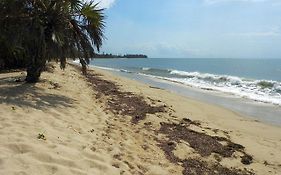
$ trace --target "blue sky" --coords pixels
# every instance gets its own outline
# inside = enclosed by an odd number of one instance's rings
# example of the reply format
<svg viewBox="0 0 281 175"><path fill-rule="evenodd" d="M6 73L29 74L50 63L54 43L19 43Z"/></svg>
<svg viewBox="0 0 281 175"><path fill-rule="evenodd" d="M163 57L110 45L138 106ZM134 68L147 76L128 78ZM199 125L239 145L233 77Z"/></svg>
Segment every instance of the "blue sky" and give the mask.
<svg viewBox="0 0 281 175"><path fill-rule="evenodd" d="M106 33L107 40L105 40L102 51L116 54L137 53L142 53L146 54L150 57L171 57L196 58L281 58L281 0L102 0L101 5L107 8L106 13L107 17L106 22Z"/></svg>

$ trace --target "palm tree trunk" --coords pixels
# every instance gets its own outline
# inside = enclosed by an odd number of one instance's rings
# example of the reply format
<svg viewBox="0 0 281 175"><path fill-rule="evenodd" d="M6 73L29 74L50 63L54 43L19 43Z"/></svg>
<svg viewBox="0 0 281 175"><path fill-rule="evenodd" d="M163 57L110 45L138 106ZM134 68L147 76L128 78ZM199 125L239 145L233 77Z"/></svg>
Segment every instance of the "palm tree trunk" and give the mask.
<svg viewBox="0 0 281 175"><path fill-rule="evenodd" d="M82 71L83 75L87 75L87 64L85 60L80 58L80 63L82 67Z"/></svg>
<svg viewBox="0 0 281 175"><path fill-rule="evenodd" d="M43 71L43 70L45 66L46 62L43 58L42 60L38 59L37 61L33 63L29 66L28 65L27 71L26 82L30 83L34 83L38 82L42 71Z"/></svg>
<svg viewBox="0 0 281 175"><path fill-rule="evenodd" d="M38 37L38 40L35 39L34 43L32 43L30 51L32 53L33 57L30 61L31 61L28 67L27 66L27 71L26 82L29 83L34 83L38 82L42 71L43 71L44 68L46 63L46 57L45 59L46 53L46 45L42 31L37 34L41 37Z"/></svg>

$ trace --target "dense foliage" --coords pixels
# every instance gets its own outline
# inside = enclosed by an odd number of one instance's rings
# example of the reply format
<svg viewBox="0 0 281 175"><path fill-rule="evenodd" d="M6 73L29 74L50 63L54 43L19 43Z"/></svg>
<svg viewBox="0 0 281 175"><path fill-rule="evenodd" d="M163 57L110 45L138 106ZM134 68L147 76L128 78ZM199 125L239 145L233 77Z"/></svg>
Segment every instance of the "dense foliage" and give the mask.
<svg viewBox="0 0 281 175"><path fill-rule="evenodd" d="M87 2L79 0L0 0L0 67L8 67L12 65L19 64L27 68L27 75L26 80L29 82L37 82L40 76L42 70L48 60L59 60L63 69L66 63L66 58L80 58L84 73L86 70L86 66L89 62L89 58L95 55L95 48L98 52L103 42L104 18L103 9L99 9L97 4L93 2Z"/></svg>

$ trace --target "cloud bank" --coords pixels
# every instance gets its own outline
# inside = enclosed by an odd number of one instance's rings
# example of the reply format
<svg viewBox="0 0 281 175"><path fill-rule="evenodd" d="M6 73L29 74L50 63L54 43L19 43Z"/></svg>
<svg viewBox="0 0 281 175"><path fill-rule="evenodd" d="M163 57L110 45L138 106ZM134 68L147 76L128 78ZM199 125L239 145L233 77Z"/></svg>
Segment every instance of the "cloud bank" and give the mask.
<svg viewBox="0 0 281 175"><path fill-rule="evenodd" d="M280 27L274 27L269 30L267 31L252 32L236 33L230 33L229 35L233 36L237 36L252 37L277 37L281 36L281 32L279 28Z"/></svg>
<svg viewBox="0 0 281 175"><path fill-rule="evenodd" d="M249 3L264 2L276 2L276 0L205 0L203 1L207 4L215 4L220 3L235 2L245 2Z"/></svg>

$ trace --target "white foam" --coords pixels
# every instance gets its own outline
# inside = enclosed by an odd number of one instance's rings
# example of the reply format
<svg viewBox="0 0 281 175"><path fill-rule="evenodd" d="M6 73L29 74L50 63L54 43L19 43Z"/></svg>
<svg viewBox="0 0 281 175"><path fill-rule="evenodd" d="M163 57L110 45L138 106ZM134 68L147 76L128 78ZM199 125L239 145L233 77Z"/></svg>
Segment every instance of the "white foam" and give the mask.
<svg viewBox="0 0 281 175"><path fill-rule="evenodd" d="M79 59L77 59L73 61L73 63L78 64L80 63Z"/></svg>
<svg viewBox="0 0 281 175"><path fill-rule="evenodd" d="M226 75L219 75L206 73L194 72L188 72L176 70L167 70L171 75L175 76L171 78L169 77L157 76L153 75L144 73L138 73L139 75L148 76L148 77L160 79L176 83L179 83L188 86L198 88L203 90L216 91L224 93L243 98L247 98L256 101L266 103L270 103L281 106L281 82L274 81L268 80L256 80L248 79L241 77L232 76ZM92 66L102 69L106 70L122 72L131 73L130 71L123 69L107 68L109 67ZM261 82L267 84L271 85L267 87L262 87ZM150 68L145 68L145 67L141 70L153 70Z"/></svg>
<svg viewBox="0 0 281 175"><path fill-rule="evenodd" d="M195 73L191 73L186 75L197 75L192 78L168 78L166 79L175 82L179 82L186 85L203 89L218 91L230 94L244 98L252 99L253 100L266 103L271 103L277 105L281 105L281 94L279 93L281 89L281 82L272 81L260 80L253 81L246 80L246 81L242 78L224 75L224 76L208 74L209 75L203 74L203 75L197 72ZM258 84L261 82L265 82L274 84L272 88L268 87L262 87ZM205 80L206 78L210 78L210 80L221 80L223 77L225 81L218 82L214 81L214 82Z"/></svg>
<svg viewBox="0 0 281 175"><path fill-rule="evenodd" d="M266 103L271 103L277 105L281 105L281 83L279 82L268 80L253 80L234 76L224 75L218 75L205 73L195 72L189 72L174 70L170 70L170 75L181 75L178 77L176 76L172 78L148 75L151 77L173 82L182 84L193 87L198 88L205 90L211 90L233 95L238 97L251 99L255 101ZM263 87L258 84L262 82L272 84L272 87Z"/></svg>
<svg viewBox="0 0 281 175"><path fill-rule="evenodd" d="M96 66L91 65L89 66L94 67L105 70L114 71L121 72L121 69L118 69L106 67Z"/></svg>
<svg viewBox="0 0 281 175"><path fill-rule="evenodd" d="M152 68L144 67L143 66L142 70L147 71L151 69Z"/></svg>

